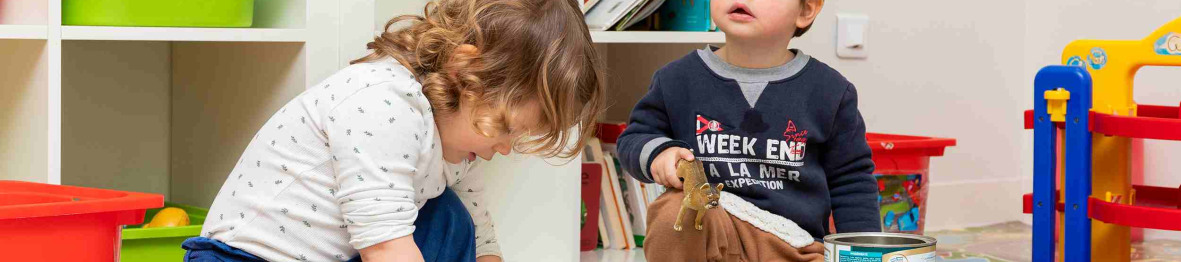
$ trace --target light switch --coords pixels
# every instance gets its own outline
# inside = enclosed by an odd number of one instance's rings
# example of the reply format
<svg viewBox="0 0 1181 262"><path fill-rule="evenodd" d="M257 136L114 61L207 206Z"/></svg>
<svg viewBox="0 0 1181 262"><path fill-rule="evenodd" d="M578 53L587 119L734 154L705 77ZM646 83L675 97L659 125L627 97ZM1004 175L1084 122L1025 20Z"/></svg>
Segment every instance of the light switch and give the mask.
<svg viewBox="0 0 1181 262"><path fill-rule="evenodd" d="M836 50L838 58L865 59L868 55L867 49L868 21L868 16L860 14L838 14Z"/></svg>

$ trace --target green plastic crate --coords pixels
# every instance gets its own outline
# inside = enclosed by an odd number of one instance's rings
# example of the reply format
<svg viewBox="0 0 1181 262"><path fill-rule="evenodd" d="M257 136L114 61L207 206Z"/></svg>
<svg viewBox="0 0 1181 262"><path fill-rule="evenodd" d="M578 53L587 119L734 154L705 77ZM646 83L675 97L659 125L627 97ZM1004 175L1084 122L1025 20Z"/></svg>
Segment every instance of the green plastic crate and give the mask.
<svg viewBox="0 0 1181 262"><path fill-rule="evenodd" d="M62 24L67 25L116 26L165 27L251 27L253 20L254 0L62 0Z"/></svg>
<svg viewBox="0 0 1181 262"><path fill-rule="evenodd" d="M190 225L181 227L153 228L142 228L143 224L125 227L122 231L122 242L120 252L120 262L182 261L185 251L181 246L182 242L189 238L199 236L207 213L208 209L169 202L165 202L165 207L175 207L183 209L189 215ZM146 210L144 224L148 223L155 214L163 208Z"/></svg>

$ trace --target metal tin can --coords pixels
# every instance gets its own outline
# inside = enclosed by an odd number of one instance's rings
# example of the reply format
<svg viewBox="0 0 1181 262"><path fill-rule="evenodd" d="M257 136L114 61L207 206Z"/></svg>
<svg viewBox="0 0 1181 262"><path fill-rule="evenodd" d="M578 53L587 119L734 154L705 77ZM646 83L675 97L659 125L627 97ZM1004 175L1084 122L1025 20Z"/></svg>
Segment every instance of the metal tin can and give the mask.
<svg viewBox="0 0 1181 262"><path fill-rule="evenodd" d="M935 247L937 242L935 238L920 235L893 233L845 233L841 234L834 234L824 237L825 253L825 262L931 262L936 261Z"/></svg>

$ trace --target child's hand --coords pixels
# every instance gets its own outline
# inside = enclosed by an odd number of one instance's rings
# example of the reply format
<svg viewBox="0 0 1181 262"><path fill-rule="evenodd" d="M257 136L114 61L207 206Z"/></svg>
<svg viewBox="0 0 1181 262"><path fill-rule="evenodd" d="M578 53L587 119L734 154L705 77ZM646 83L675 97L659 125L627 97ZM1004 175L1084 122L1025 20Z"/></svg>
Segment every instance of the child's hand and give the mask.
<svg viewBox="0 0 1181 262"><path fill-rule="evenodd" d="M788 261L799 261L820 262L824 261L824 245L819 242L815 242L807 246L797 249L788 247L785 255Z"/></svg>
<svg viewBox="0 0 1181 262"><path fill-rule="evenodd" d="M406 236L379 243L359 250L362 261L411 262L422 262L424 259L412 236Z"/></svg>
<svg viewBox="0 0 1181 262"><path fill-rule="evenodd" d="M672 188L682 189L682 182L677 176L677 172L676 164L680 159L691 160L695 160L693 153L687 149L679 147L669 147L660 153L653 161L650 166L650 172L654 181L659 184Z"/></svg>

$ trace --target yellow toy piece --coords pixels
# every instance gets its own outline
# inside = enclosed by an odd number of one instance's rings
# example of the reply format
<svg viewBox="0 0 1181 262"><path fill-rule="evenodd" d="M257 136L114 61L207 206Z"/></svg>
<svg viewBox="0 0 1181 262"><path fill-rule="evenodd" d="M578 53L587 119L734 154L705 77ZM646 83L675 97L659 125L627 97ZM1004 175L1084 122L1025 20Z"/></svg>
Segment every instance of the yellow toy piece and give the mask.
<svg viewBox="0 0 1181 262"><path fill-rule="evenodd" d="M1064 64L1085 67L1092 77L1093 103L1091 111L1124 116L1137 116L1137 106L1133 99L1133 80L1136 73L1142 66L1181 66L1181 17L1166 24L1141 40L1079 40L1071 42L1064 50L1061 59ZM1092 197L1101 198L1105 192L1119 196L1132 196L1132 187L1130 179L1130 139L1122 137L1094 135L1092 147ZM1129 227L1092 221L1091 261L1129 261L1131 254Z"/></svg>
<svg viewBox="0 0 1181 262"><path fill-rule="evenodd" d="M1045 98L1048 102L1047 112L1051 117L1051 121L1056 122L1064 122L1065 120L1067 102L1070 97L1070 92L1060 88L1056 90L1046 91L1044 95Z"/></svg>
<svg viewBox="0 0 1181 262"><path fill-rule="evenodd" d="M190 225L190 220L187 212L182 209L174 207L167 207L157 212L157 214L152 218L150 222L144 225L143 228L177 227Z"/></svg>

